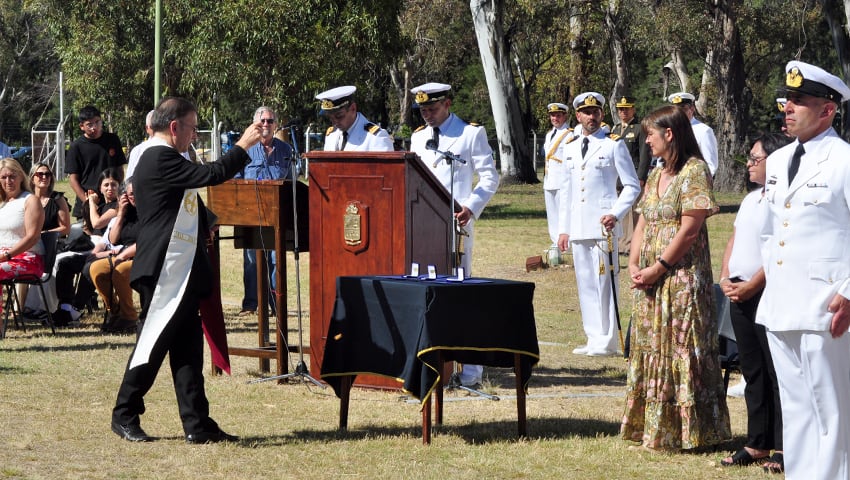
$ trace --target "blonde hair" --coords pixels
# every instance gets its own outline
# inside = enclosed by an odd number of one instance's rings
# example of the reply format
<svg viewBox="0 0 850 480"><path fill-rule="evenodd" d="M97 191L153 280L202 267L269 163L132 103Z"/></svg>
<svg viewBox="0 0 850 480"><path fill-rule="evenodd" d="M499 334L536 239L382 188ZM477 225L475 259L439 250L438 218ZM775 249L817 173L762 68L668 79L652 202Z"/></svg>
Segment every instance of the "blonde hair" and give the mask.
<svg viewBox="0 0 850 480"><path fill-rule="evenodd" d="M29 178L23 168L17 160L12 158L3 158L0 162L0 170L7 169L12 171L15 175L21 179L21 183L20 187L22 191L32 192L31 186ZM0 189L0 204L4 204L7 200L6 193L1 187Z"/></svg>

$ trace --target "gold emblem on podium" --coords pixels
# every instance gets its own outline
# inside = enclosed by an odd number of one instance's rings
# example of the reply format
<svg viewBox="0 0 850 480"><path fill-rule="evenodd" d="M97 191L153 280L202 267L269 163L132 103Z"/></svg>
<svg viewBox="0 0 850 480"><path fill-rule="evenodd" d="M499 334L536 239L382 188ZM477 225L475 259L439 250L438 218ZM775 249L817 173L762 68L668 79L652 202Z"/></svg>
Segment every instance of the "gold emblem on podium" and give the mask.
<svg viewBox="0 0 850 480"><path fill-rule="evenodd" d="M361 227L361 216L357 204L353 202L347 205L344 217L344 238L346 245L355 246L360 244L362 240Z"/></svg>

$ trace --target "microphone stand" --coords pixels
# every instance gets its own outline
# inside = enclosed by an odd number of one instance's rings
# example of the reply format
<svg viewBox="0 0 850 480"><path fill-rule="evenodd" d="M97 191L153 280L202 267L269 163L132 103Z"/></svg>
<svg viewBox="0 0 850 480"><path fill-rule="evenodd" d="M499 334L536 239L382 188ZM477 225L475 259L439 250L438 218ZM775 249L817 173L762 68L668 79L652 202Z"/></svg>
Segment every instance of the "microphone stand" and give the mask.
<svg viewBox="0 0 850 480"><path fill-rule="evenodd" d="M299 238L296 192L297 174L297 160L300 156L297 142L296 125L290 124L290 139L292 143L293 151L290 168L290 173L292 184L293 233L293 247L295 268L296 292L296 311L298 322L299 345L298 343L299 360L292 373L258 379L248 383L257 383L274 380L283 380L298 377L319 387L326 388L326 386L310 375L304 359L303 324L301 298ZM277 329L281 328L280 316L281 314L278 305L278 316ZM286 345L287 353L290 345ZM285 339L285 334L280 336Z"/></svg>
<svg viewBox="0 0 850 480"><path fill-rule="evenodd" d="M435 140L429 140L426 143L426 149L431 150L438 154L437 160L433 166L436 167L441 159L445 159L446 163L450 165L450 218L452 226L450 261L450 271L456 276L460 261L457 249L457 238L459 227L455 213L455 199L454 188L455 166L456 161L465 165L467 161L450 152L443 152L438 150ZM462 366L459 362L455 361L455 370L451 375L448 383L445 387L446 392L456 389L465 391L471 394L495 401L499 400L498 396L492 395L476 389L463 385L460 379L460 375L462 370Z"/></svg>

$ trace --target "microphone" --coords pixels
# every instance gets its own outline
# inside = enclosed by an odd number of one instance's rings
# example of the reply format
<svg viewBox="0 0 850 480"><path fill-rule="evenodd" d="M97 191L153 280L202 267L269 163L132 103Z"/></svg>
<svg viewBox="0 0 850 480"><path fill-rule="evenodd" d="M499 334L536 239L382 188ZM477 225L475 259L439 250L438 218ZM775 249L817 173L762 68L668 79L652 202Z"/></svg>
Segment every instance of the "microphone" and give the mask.
<svg viewBox="0 0 850 480"><path fill-rule="evenodd" d="M300 128L303 124L302 120L298 119L299 118L296 118L292 119L286 124L278 128L280 129L278 130L296 129Z"/></svg>
<svg viewBox="0 0 850 480"><path fill-rule="evenodd" d="M451 152L443 152L437 149L438 146L436 141L433 139L429 139L426 143L425 148L439 154L440 155L437 159L432 166L432 168L436 168L442 158L445 158L449 161L456 161L462 164L466 164L467 162L459 156Z"/></svg>

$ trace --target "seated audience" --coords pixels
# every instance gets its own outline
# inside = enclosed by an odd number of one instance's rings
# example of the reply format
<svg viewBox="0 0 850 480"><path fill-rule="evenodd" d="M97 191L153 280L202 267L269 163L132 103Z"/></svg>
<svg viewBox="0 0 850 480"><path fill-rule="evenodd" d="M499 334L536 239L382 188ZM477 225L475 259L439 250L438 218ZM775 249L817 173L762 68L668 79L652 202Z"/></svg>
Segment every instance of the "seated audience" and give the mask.
<svg viewBox="0 0 850 480"><path fill-rule="evenodd" d="M43 256L44 250L40 237L44 215L44 211L37 197L31 193L30 183L20 164L12 158L0 159L0 280L10 279L22 275L42 275L44 270Z"/></svg>
<svg viewBox="0 0 850 480"><path fill-rule="evenodd" d="M132 183L128 180L125 192L120 195L118 213L110 223L101 242L106 248L92 256L84 269L95 286L106 307L107 320L104 325L104 330L110 332L121 332L134 331L138 320L138 314L133 305L133 292L130 285L130 272L136 250L136 239L138 235L138 220Z"/></svg>

